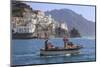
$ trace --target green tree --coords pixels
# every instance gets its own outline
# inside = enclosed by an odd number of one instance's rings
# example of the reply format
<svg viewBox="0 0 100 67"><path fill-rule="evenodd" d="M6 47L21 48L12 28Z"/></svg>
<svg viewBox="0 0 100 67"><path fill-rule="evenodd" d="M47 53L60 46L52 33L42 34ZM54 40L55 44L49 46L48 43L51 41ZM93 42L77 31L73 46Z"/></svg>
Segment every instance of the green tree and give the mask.
<svg viewBox="0 0 100 67"><path fill-rule="evenodd" d="M74 27L70 32L70 37L81 37L81 36L78 30Z"/></svg>

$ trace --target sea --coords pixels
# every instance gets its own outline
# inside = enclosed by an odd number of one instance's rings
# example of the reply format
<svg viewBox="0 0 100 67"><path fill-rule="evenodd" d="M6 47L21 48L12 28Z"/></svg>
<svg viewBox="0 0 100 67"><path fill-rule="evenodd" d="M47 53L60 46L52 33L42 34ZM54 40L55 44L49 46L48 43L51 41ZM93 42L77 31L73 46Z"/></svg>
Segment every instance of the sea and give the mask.
<svg viewBox="0 0 100 67"><path fill-rule="evenodd" d="M84 47L80 50L80 54L74 55L64 55L48 56L40 56L40 49L44 47L44 44L45 40L43 39L13 39L11 43L11 55L12 53L11 57L11 61L12 65L28 65L32 64L30 65L46 64L54 64L63 63L67 63L82 62L89 62L96 61L96 42L95 40L97 39L93 38L84 37L82 38L70 38L69 41L72 42L77 45L81 45ZM62 38L53 38L48 41L50 42L55 46L63 47L63 42Z"/></svg>

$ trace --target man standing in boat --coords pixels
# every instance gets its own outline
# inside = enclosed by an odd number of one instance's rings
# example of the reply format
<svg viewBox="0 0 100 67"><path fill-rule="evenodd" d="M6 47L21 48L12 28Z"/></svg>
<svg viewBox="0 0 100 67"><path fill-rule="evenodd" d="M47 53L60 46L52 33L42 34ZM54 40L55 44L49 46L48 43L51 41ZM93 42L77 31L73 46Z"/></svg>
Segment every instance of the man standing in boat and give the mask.
<svg viewBox="0 0 100 67"><path fill-rule="evenodd" d="M47 33L45 33L45 50L52 49L54 47L50 41L48 44L48 40Z"/></svg>
<svg viewBox="0 0 100 67"><path fill-rule="evenodd" d="M69 42L69 40L67 36L66 35L63 39L64 43L64 47L65 49L68 48L76 48L78 47L71 42Z"/></svg>
<svg viewBox="0 0 100 67"><path fill-rule="evenodd" d="M54 47L50 41L48 44L48 39L46 39L45 42L45 50L51 49L55 48Z"/></svg>
<svg viewBox="0 0 100 67"><path fill-rule="evenodd" d="M69 41L67 36L64 36L63 40L64 44L64 48L67 48L68 42Z"/></svg>
<svg viewBox="0 0 100 67"><path fill-rule="evenodd" d="M45 50L49 49L48 48L48 39L46 39L45 42Z"/></svg>
<svg viewBox="0 0 100 67"><path fill-rule="evenodd" d="M48 39L46 31L44 34L45 38L45 50L49 49L48 48Z"/></svg>

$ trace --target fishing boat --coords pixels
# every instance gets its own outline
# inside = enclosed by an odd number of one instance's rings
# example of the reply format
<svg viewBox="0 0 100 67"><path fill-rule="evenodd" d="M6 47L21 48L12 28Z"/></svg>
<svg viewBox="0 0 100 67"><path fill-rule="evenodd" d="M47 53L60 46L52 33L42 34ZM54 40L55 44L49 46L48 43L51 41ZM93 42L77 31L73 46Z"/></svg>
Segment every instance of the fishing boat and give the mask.
<svg viewBox="0 0 100 67"><path fill-rule="evenodd" d="M66 38L63 39L64 43L64 47L55 47L50 43L47 44L48 40L45 41L45 48L40 49L40 56L44 56L55 55L65 55L70 54L71 55L75 54L75 55L80 53L80 49L84 47L80 45L76 45L71 42L68 42L68 39Z"/></svg>
<svg viewBox="0 0 100 67"><path fill-rule="evenodd" d="M63 55L72 54L70 55L79 54L80 53L80 49L84 47L80 46L76 46L76 48L65 48L57 47L50 49L45 50L45 48L41 49L40 50L40 55L42 56L55 55Z"/></svg>

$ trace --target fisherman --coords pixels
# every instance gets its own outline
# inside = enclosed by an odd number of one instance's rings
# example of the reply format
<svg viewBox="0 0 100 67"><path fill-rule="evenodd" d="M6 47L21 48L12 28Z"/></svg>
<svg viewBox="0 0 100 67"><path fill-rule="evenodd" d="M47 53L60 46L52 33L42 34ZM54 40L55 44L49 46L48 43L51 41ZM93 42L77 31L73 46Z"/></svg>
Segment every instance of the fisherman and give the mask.
<svg viewBox="0 0 100 67"><path fill-rule="evenodd" d="M50 41L48 44L48 49L53 49L54 47Z"/></svg>
<svg viewBox="0 0 100 67"><path fill-rule="evenodd" d="M44 40L45 38L45 50L49 49L48 48L48 41L47 32L44 33L45 37Z"/></svg>
<svg viewBox="0 0 100 67"><path fill-rule="evenodd" d="M48 39L46 39L45 42L45 50L49 49L48 48Z"/></svg>
<svg viewBox="0 0 100 67"><path fill-rule="evenodd" d="M64 44L64 48L67 48L68 41L69 41L67 36L66 35L63 39Z"/></svg>
<svg viewBox="0 0 100 67"><path fill-rule="evenodd" d="M71 42L68 42L67 48L75 48L78 47Z"/></svg>
<svg viewBox="0 0 100 67"><path fill-rule="evenodd" d="M47 38L45 41L45 50L51 49L54 48L54 47L50 41L49 43Z"/></svg>
<svg viewBox="0 0 100 67"><path fill-rule="evenodd" d="M72 48L73 44L72 42L68 42L67 47L68 48Z"/></svg>

